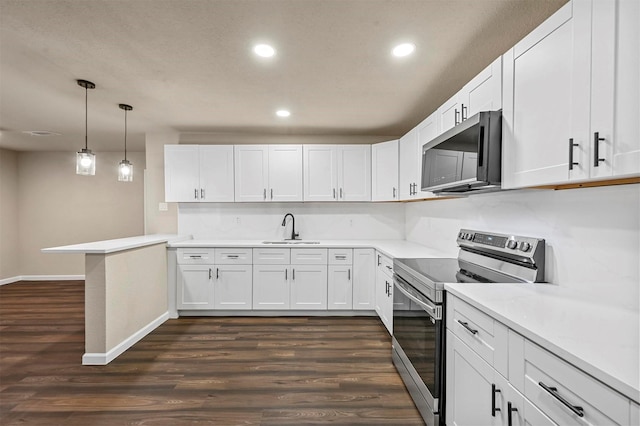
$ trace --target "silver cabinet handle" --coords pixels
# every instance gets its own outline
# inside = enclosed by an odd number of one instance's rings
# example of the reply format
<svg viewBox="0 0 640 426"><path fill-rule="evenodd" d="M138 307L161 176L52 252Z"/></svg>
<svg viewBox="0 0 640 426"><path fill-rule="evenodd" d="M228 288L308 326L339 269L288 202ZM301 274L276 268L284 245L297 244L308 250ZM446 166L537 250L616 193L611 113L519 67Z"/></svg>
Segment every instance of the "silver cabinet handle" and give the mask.
<svg viewBox="0 0 640 426"><path fill-rule="evenodd" d="M467 119L465 112L468 109L463 105L465 104L461 104L461 122Z"/></svg>
<svg viewBox="0 0 640 426"><path fill-rule="evenodd" d="M263 199L266 200L267 198L266 192L266 188L264 188L263 191Z"/></svg>
<svg viewBox="0 0 640 426"><path fill-rule="evenodd" d="M292 280L295 281L295 268L292 268Z"/></svg>
<svg viewBox="0 0 640 426"><path fill-rule="evenodd" d="M201 199L205 199L205 190L203 189L200 190L201 194Z"/></svg>
<svg viewBox="0 0 640 426"><path fill-rule="evenodd" d="M387 269L388 269L393 272L393 268L391 266L385 265Z"/></svg>
<svg viewBox="0 0 640 426"><path fill-rule="evenodd" d="M288 279L288 270L289 269L285 268L285 281L289 280Z"/></svg>
<svg viewBox="0 0 640 426"><path fill-rule="evenodd" d="M574 147L576 147L580 145L576 143L574 143L574 138L570 138L569 141L569 170L573 170L573 166L579 165L579 163L574 161Z"/></svg>
<svg viewBox="0 0 640 426"><path fill-rule="evenodd" d="M228 255L226 256L230 259L238 259L239 257L239 255Z"/></svg>
<svg viewBox="0 0 640 426"><path fill-rule="evenodd" d="M393 187L393 197L395 200L396 196L396 189L397 188Z"/></svg>
<svg viewBox="0 0 640 426"><path fill-rule="evenodd" d="M196 189L194 189L194 199L196 199L197 201L198 197L198 190Z"/></svg>
<svg viewBox="0 0 640 426"><path fill-rule="evenodd" d="M343 199L343 189L341 188L340 187L339 194L340 199Z"/></svg>
<svg viewBox="0 0 640 426"><path fill-rule="evenodd" d="M378 253L377 258L377 266L380 266L381 264L381 257Z"/></svg>
<svg viewBox="0 0 640 426"><path fill-rule="evenodd" d="M219 279L219 268L216 268L216 279Z"/></svg>
<svg viewBox="0 0 640 426"><path fill-rule="evenodd" d="M556 387L551 387L547 385L540 381L539 384L543 389L569 409L575 414L580 417L584 417L584 411L583 407L573 405L566 400L566 399L559 394Z"/></svg>
<svg viewBox="0 0 640 426"><path fill-rule="evenodd" d="M190 255L189 257L192 259L200 259L203 257L200 255Z"/></svg>
<svg viewBox="0 0 640 426"><path fill-rule="evenodd" d="M594 148L594 162L593 166L595 167L599 167L600 162L604 162L605 160L604 158L600 158L599 153L599 142L604 140L606 139L599 136L599 132L594 132L594 142L593 140Z"/></svg>
<svg viewBox="0 0 640 426"><path fill-rule="evenodd" d="M464 322L458 319L457 322L461 325L468 331L474 335L478 333L478 330L473 329L469 326L468 322Z"/></svg>
<svg viewBox="0 0 640 426"><path fill-rule="evenodd" d="M349 267L348 272L348 281L352 280L351 279L351 270Z"/></svg>
<svg viewBox="0 0 640 426"><path fill-rule="evenodd" d="M458 117L459 113L457 109L455 109L454 112L454 125L457 125L461 123L458 121Z"/></svg>
<svg viewBox="0 0 640 426"><path fill-rule="evenodd" d="M273 190L271 187L270 192L270 199L273 200Z"/></svg>
<svg viewBox="0 0 640 426"><path fill-rule="evenodd" d="M346 255L337 255L335 256L336 260L346 260Z"/></svg>
<svg viewBox="0 0 640 426"><path fill-rule="evenodd" d="M337 189L333 188L333 198L336 199L336 190Z"/></svg>
<svg viewBox="0 0 640 426"><path fill-rule="evenodd" d="M209 280L211 280L212 276L212 270L213 269L209 268Z"/></svg>

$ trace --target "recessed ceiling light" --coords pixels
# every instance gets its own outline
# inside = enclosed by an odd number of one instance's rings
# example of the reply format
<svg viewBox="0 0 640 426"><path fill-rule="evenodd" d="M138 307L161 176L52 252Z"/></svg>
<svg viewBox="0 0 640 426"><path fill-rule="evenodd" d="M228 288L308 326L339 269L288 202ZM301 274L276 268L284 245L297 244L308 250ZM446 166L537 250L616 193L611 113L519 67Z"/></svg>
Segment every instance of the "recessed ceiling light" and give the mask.
<svg viewBox="0 0 640 426"><path fill-rule="evenodd" d="M415 51L415 45L411 43L404 43L398 45L393 48L392 53L394 56L398 57L402 57L407 56L411 54Z"/></svg>
<svg viewBox="0 0 640 426"><path fill-rule="evenodd" d="M23 131L23 133L28 134L32 136L58 136L62 135L59 133L43 130L35 130L33 131Z"/></svg>
<svg viewBox="0 0 640 426"><path fill-rule="evenodd" d="M270 57L274 56L276 52L274 48L272 46L265 44L259 44L254 46L253 50L255 54L261 57Z"/></svg>
<svg viewBox="0 0 640 426"><path fill-rule="evenodd" d="M282 109L275 112L278 117L288 117L291 115L290 111Z"/></svg>

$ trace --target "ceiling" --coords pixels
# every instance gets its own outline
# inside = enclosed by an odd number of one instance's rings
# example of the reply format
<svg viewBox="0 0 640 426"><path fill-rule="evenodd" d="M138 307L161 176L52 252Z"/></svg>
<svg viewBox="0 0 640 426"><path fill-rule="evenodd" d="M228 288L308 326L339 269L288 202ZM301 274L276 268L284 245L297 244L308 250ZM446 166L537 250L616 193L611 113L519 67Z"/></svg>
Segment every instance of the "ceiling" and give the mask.
<svg viewBox="0 0 640 426"><path fill-rule="evenodd" d="M124 113L117 105L125 102L135 108L128 115L129 149L143 151L145 133L165 131L259 135L402 135L435 110L461 86L561 6L565 0L65 0L0 0L0 147L16 150L77 151L84 146L85 90L76 84L77 79L88 79L97 85L88 94L89 149L112 151L123 149ZM389 55L394 44L406 41L416 44L416 51L411 57L397 58ZM259 58L252 53L253 44L267 41L278 50L272 59ZM291 116L285 119L275 116L276 108L290 108ZM60 133L53 136L33 136L23 132L36 130Z"/></svg>

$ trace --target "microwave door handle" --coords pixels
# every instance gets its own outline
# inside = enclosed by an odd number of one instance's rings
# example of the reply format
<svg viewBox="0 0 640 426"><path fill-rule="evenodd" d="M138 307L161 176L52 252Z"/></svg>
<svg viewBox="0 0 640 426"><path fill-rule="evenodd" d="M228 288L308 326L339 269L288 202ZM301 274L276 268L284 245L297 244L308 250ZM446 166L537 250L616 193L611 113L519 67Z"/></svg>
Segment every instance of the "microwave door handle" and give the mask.
<svg viewBox="0 0 640 426"><path fill-rule="evenodd" d="M399 291L411 300L418 304L418 305L426 310L434 319L438 319L436 312L436 307L421 300L416 297L408 292L397 280L396 282L396 286Z"/></svg>
<svg viewBox="0 0 640 426"><path fill-rule="evenodd" d="M486 134L484 125L480 125L479 128L479 141L478 152L477 167L479 168L483 167L484 159L485 142L485 138Z"/></svg>

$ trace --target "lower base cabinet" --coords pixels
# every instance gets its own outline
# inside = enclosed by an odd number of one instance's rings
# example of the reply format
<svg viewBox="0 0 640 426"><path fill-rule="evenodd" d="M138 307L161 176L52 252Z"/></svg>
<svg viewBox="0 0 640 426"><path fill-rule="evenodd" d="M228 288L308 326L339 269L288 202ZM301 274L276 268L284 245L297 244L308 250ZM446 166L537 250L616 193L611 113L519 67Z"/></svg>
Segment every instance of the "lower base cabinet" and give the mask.
<svg viewBox="0 0 640 426"><path fill-rule="evenodd" d="M327 265L291 265L290 296L290 309L313 310L320 310L327 309Z"/></svg>
<svg viewBox="0 0 640 426"><path fill-rule="evenodd" d="M379 253L376 253L377 262L376 277L376 282L375 309L390 334L392 334L393 310L393 264L391 259Z"/></svg>
<svg viewBox="0 0 640 426"><path fill-rule="evenodd" d="M343 310L353 310L353 292L352 265L330 265L328 271L328 309Z"/></svg>
<svg viewBox="0 0 640 426"><path fill-rule="evenodd" d="M213 274L214 265L179 265L178 269L177 288L177 309L214 309Z"/></svg>
<svg viewBox="0 0 640 426"><path fill-rule="evenodd" d="M215 268L215 279L213 287L215 309L244 310L248 310L252 309L252 289L253 285L252 275L253 273L251 265L221 265Z"/></svg>
<svg viewBox="0 0 640 426"><path fill-rule="evenodd" d="M290 309L289 265L253 265L253 301L252 303L253 309L259 310L270 309L275 310Z"/></svg>

